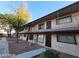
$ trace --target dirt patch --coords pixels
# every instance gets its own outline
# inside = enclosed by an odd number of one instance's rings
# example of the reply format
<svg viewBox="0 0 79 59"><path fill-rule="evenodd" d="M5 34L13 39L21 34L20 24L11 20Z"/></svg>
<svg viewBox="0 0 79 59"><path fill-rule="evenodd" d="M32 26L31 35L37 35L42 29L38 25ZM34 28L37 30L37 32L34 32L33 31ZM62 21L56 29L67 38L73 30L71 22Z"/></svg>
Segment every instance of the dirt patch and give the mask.
<svg viewBox="0 0 79 59"><path fill-rule="evenodd" d="M9 46L9 52L12 54L19 54L25 52L31 51L37 49L42 47L36 44L29 45L29 42L21 40L19 40L19 43L16 43L16 38L7 38Z"/></svg>

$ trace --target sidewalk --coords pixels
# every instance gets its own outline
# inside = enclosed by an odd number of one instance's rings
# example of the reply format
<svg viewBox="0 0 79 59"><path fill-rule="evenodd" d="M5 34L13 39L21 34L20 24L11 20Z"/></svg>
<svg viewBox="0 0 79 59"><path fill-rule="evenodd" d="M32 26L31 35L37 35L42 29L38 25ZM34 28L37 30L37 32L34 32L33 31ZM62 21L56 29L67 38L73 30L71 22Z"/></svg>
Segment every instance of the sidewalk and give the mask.
<svg viewBox="0 0 79 59"><path fill-rule="evenodd" d="M0 58L2 55L6 55L9 54L9 50L8 43L5 37L1 37L3 38L0 40Z"/></svg>

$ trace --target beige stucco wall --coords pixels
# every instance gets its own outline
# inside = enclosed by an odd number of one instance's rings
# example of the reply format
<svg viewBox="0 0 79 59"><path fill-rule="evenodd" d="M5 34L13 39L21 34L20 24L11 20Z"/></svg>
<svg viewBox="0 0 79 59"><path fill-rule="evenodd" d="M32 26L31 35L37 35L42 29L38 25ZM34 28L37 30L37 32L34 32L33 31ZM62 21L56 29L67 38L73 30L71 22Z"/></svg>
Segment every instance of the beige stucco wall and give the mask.
<svg viewBox="0 0 79 59"><path fill-rule="evenodd" d="M64 43L58 42L57 41L57 36L56 35L52 35L52 47L51 48L59 51L62 52L72 55L77 56L79 57L79 34L77 35L76 36L77 45L73 44Z"/></svg>

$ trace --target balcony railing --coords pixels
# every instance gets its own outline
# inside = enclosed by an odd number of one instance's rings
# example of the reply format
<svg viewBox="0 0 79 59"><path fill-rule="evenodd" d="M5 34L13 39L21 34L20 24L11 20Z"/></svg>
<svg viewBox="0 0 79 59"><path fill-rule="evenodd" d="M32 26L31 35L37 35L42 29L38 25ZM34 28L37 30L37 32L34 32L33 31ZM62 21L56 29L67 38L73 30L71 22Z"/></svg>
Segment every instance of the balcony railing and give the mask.
<svg viewBox="0 0 79 59"><path fill-rule="evenodd" d="M37 32L50 31L64 31L68 30L66 31L71 30L79 30L79 25L73 25L75 26L64 27L60 27L56 28L56 27L52 29L46 29L36 30L32 30L28 32Z"/></svg>

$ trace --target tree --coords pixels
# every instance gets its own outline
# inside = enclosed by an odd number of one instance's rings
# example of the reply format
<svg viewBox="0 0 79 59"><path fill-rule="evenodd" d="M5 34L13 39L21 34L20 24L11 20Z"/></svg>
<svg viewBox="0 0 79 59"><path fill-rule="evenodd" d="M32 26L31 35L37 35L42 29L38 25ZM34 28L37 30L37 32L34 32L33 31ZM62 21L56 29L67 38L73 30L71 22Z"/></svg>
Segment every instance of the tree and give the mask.
<svg viewBox="0 0 79 59"><path fill-rule="evenodd" d="M3 16L0 18L2 18L4 23L8 24L10 29L14 28L16 30L17 36L17 42L16 40L17 44L19 42L18 39L18 33L21 26L27 23L29 18L30 18L30 14L28 12L26 13L25 5L23 4L19 7L21 8L16 9L15 12L17 14L4 14L0 15Z"/></svg>
<svg viewBox="0 0 79 59"><path fill-rule="evenodd" d="M11 37L12 23L15 22L15 19L17 19L15 18L16 16L12 14L2 14L0 15L0 23L1 24L3 29L5 29L8 30L7 33L9 33ZM10 32L10 33L9 32Z"/></svg>
<svg viewBox="0 0 79 59"><path fill-rule="evenodd" d="M17 44L18 42L18 33L21 26L27 23L29 18L30 18L30 14L27 12L26 14L26 10L25 6L26 8L25 3L22 3L21 7L17 9L19 10L16 10L16 15L17 15L15 23L16 24L12 26L15 28L17 35Z"/></svg>

